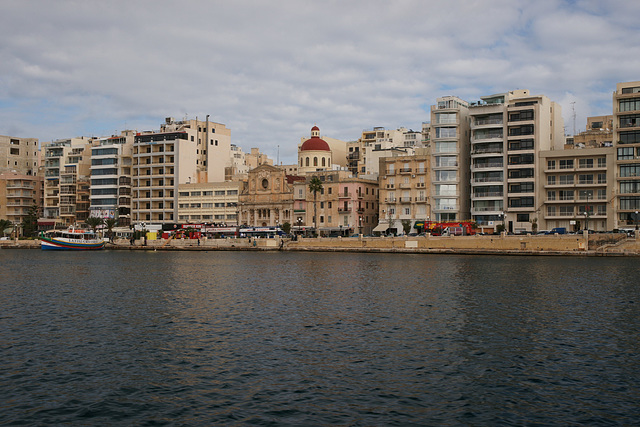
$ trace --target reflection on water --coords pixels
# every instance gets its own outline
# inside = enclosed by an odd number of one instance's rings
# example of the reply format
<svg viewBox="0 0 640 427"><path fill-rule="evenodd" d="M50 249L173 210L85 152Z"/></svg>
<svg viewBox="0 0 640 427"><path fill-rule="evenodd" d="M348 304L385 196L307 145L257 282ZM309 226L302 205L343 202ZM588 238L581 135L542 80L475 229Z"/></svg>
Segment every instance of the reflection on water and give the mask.
<svg viewBox="0 0 640 427"><path fill-rule="evenodd" d="M152 252L52 253L14 250L1 252L0 264L1 315L0 424L246 424L309 425L558 424L628 424L639 417L640 379L636 333L640 325L635 259L539 257L487 257L390 254L203 252Z"/></svg>

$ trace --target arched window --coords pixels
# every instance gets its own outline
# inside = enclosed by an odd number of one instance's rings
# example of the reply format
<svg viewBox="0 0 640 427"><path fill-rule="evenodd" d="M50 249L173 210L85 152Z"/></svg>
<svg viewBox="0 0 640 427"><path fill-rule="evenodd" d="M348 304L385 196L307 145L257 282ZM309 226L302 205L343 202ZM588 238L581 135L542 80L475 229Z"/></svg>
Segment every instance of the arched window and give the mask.
<svg viewBox="0 0 640 427"><path fill-rule="evenodd" d="M306 160L306 165L308 168L309 164L309 157L307 157Z"/></svg>
<svg viewBox="0 0 640 427"><path fill-rule="evenodd" d="M314 157L314 166L318 166L318 161L317 157Z"/></svg>
<svg viewBox="0 0 640 427"><path fill-rule="evenodd" d="M323 156L322 161L322 166L324 167L326 166L325 162L326 160Z"/></svg>

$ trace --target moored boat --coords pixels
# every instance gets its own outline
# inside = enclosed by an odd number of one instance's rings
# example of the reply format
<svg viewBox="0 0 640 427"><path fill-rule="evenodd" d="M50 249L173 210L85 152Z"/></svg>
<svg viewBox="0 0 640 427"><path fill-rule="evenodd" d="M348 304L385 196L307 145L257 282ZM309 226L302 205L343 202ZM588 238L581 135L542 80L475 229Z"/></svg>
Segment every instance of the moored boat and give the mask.
<svg viewBox="0 0 640 427"><path fill-rule="evenodd" d="M55 230L47 232L45 236L41 237L41 250L99 250L104 248L105 242L104 240L91 231L81 230Z"/></svg>

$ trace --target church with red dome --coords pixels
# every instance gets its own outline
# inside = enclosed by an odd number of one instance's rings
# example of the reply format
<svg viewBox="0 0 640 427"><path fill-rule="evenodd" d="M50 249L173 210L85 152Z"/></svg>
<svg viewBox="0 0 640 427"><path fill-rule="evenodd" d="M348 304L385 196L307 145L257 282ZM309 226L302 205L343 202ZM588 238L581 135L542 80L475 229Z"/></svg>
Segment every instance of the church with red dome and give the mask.
<svg viewBox="0 0 640 427"><path fill-rule="evenodd" d="M311 138L308 139L301 144L298 151L298 170L300 174L304 174L315 171L331 169L332 165L332 150L328 143L320 137L320 129L315 125L311 130Z"/></svg>

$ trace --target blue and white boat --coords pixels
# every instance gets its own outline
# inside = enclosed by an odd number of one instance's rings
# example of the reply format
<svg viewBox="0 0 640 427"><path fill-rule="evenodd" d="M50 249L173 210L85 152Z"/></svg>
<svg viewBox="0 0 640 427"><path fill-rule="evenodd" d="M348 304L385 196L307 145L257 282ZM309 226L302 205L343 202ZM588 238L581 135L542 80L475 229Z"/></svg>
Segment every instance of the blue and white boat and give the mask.
<svg viewBox="0 0 640 427"><path fill-rule="evenodd" d="M65 231L57 230L49 231L45 236L41 237L41 250L100 250L104 248L105 242L103 238L101 238L91 231L70 229Z"/></svg>

